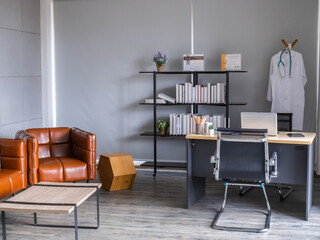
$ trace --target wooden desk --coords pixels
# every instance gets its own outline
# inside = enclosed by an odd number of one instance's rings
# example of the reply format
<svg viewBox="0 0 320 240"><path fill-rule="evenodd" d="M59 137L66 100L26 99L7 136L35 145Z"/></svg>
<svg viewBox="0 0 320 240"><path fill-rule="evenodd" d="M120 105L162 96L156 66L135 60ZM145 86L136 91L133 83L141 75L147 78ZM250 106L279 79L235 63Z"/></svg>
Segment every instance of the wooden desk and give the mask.
<svg viewBox="0 0 320 240"><path fill-rule="evenodd" d="M278 177L271 180L273 183L296 184L306 185L306 212L305 219L308 220L312 204L314 157L314 140L317 134L304 132L302 134L306 137L288 137L286 132L281 132L276 136L271 136L268 138L269 146L269 155L276 151L278 154ZM186 136L187 142L187 179L188 188L187 199L187 206L190 207L205 195L205 178L214 177L213 172L213 164L210 163L210 158L216 148L216 136L212 137L208 135L202 135L192 134Z"/></svg>

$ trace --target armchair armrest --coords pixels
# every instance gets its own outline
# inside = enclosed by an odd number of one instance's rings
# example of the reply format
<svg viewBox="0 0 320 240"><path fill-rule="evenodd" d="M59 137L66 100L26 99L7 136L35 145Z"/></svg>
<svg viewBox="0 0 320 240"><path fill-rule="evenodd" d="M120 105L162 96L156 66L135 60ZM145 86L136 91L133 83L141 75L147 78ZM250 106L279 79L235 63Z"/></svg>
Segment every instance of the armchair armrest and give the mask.
<svg viewBox="0 0 320 240"><path fill-rule="evenodd" d="M94 180L96 177L96 135L82 130L78 128L72 128L71 131L71 136L72 152L73 156L83 161L87 164L88 174L88 180Z"/></svg>
<svg viewBox="0 0 320 240"><path fill-rule="evenodd" d="M38 149L39 148L38 144L38 140L27 132L23 130L16 132L16 139L21 139L27 142L27 160L28 176L29 184L32 185L38 183L38 170L39 166Z"/></svg>
<svg viewBox="0 0 320 240"><path fill-rule="evenodd" d="M27 188L27 164L26 145L25 141L21 140L11 139L0 139L1 158L2 160L1 169L8 169L17 170L21 172L22 178L22 182L23 188Z"/></svg>

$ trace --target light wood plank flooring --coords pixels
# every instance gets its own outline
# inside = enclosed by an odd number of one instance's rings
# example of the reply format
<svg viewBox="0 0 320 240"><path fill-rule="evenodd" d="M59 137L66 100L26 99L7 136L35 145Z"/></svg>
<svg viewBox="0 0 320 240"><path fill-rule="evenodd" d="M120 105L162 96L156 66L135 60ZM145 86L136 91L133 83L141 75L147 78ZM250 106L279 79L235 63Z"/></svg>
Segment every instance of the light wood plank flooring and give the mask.
<svg viewBox="0 0 320 240"><path fill-rule="evenodd" d="M275 188L268 187L267 191L272 209L271 232L264 234L229 232L214 230L210 227L213 218L220 207L223 197L224 186L211 180L207 180L207 195L190 209L185 209L186 187L186 171L170 172L159 172L155 179L152 175L152 171L146 170L138 170L133 190L127 190L115 192L110 192L100 189L100 228L96 230L79 229L79 239L93 240L98 239L273 239L320 239L320 179L315 179L313 206L309 222L304 221L304 190L301 186L296 187L292 194L284 202L280 201ZM225 214L221 222L222 224L244 226L262 226L266 216L260 212L265 210L265 203L261 189L254 189L245 196L240 198L238 194L238 188L234 187L229 191ZM74 229L45 228L32 226L33 220L31 213L12 213L6 213L8 240L21 239L74 239ZM80 224L95 225L95 197L93 196L79 207L79 218ZM73 214L68 215L60 214L39 214L38 221L40 223L73 224Z"/></svg>

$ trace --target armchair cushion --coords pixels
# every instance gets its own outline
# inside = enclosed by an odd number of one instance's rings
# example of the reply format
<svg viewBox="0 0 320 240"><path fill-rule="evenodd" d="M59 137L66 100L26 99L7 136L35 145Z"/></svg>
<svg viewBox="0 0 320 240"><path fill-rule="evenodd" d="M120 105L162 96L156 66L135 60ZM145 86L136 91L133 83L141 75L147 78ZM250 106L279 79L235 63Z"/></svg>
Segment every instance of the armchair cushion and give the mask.
<svg viewBox="0 0 320 240"><path fill-rule="evenodd" d="M62 182L64 181L63 172L63 166L59 158L49 157L47 158L43 158L39 159L39 171L38 169L39 178L41 181L58 182Z"/></svg>
<svg viewBox="0 0 320 240"><path fill-rule="evenodd" d="M62 157L60 158L59 158L63 166L64 174L64 181L79 181L85 179L87 179L87 164L84 162L78 159L72 158L66 158Z"/></svg>

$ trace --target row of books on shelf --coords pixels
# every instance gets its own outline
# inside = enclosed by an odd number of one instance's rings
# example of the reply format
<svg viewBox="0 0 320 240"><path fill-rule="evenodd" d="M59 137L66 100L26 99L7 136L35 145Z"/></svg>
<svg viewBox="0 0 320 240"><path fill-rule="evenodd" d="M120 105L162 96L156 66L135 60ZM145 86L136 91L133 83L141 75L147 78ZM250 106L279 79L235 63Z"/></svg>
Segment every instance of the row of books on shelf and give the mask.
<svg viewBox="0 0 320 240"><path fill-rule="evenodd" d="M196 123L194 118L195 116L199 116L201 115L193 114L185 114L187 113L178 114L172 113L174 114L170 114L170 135L180 135L195 134L196 132ZM206 116L206 122L211 122L215 128L224 127L226 126L226 119L224 115L225 114L217 114L213 115L203 115L201 116Z"/></svg>
<svg viewBox="0 0 320 240"><path fill-rule="evenodd" d="M219 83L215 84L207 83L207 85L198 85L194 86L190 81L189 83L181 84L176 84L176 103L189 103L212 104L225 104L225 84L223 83Z"/></svg>

